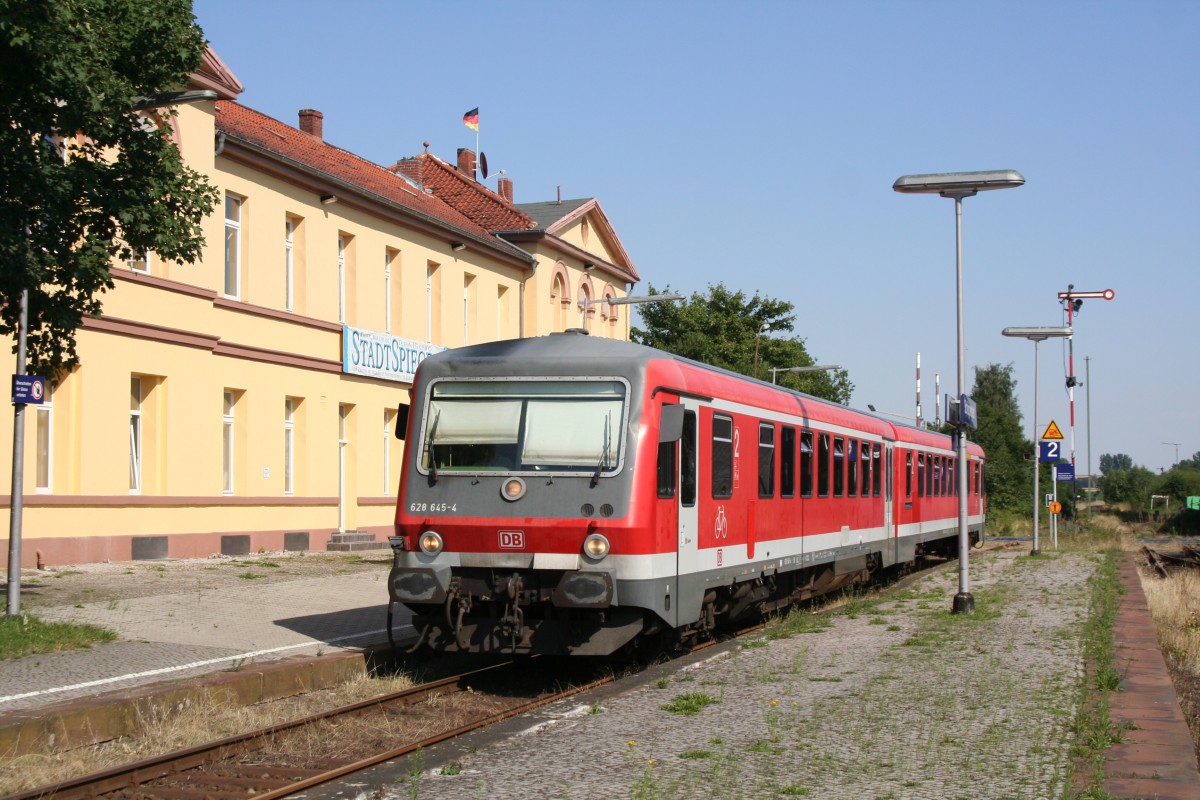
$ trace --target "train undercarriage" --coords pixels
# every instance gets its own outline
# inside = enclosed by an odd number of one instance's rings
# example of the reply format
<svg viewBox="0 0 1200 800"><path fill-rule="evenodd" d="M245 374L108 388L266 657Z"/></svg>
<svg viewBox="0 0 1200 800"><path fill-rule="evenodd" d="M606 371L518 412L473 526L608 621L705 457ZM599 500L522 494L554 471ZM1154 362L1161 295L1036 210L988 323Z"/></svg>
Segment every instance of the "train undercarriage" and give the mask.
<svg viewBox="0 0 1200 800"><path fill-rule="evenodd" d="M712 637L721 625L734 625L784 610L792 605L903 573L925 558L948 558L956 552L956 539L935 539L917 547L913 560L884 568L880 552L868 552L820 565L758 576L744 581L706 588L686 615L696 620L674 629L655 612L636 605L613 605L615 589L609 573L546 570L542 571L461 567L444 585L426 593L429 602L411 602L403 593L423 576L396 569L390 579L394 595L414 612L412 623L420 638L415 646L451 652L544 654L604 656L626 649L638 649L650 642L671 647L686 647Z"/></svg>

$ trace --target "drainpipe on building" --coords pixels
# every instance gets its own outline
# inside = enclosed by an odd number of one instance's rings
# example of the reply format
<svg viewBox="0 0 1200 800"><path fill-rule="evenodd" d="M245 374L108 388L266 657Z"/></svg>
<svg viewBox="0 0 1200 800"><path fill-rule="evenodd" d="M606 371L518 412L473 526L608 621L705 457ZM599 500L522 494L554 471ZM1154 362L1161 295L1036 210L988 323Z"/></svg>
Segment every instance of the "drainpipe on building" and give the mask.
<svg viewBox="0 0 1200 800"><path fill-rule="evenodd" d="M519 308L519 338L525 338L525 290L527 281L536 273L537 267L536 259L529 271L521 281L520 285Z"/></svg>

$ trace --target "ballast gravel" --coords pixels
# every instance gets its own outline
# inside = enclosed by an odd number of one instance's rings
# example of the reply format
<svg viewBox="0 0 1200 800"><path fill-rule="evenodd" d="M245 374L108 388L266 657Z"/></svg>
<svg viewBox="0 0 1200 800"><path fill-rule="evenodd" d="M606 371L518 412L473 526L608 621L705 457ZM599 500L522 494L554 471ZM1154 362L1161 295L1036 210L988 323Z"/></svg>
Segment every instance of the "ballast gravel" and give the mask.
<svg viewBox="0 0 1200 800"><path fill-rule="evenodd" d="M971 559L971 589L977 607L974 616L949 614L959 577L952 566L920 580L885 601L853 600L824 629L777 638L764 633L716 656L668 671L585 707L577 699L539 711L522 722L519 733L478 746L430 750L371 795L382 798L639 798L888 798L894 800L1060 797L1069 774L1071 730L1083 684L1082 637L1090 600L1088 584L1100 557L1060 552L1037 558L1011 550L976 552Z"/></svg>

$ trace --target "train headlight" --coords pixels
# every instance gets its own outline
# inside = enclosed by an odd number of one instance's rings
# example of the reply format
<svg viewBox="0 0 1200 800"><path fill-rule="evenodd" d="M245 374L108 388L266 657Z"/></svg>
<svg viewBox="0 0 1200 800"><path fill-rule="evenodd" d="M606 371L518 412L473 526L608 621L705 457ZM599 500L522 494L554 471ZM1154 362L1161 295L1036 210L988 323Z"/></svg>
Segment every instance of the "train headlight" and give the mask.
<svg viewBox="0 0 1200 800"><path fill-rule="evenodd" d="M443 538L437 532L431 531L427 531L420 535L419 545L422 551L430 555L435 555L441 552L444 546Z"/></svg>
<svg viewBox="0 0 1200 800"><path fill-rule="evenodd" d="M583 547L584 554L590 558L597 560L604 558L609 553L610 547L610 543L606 537L597 533L593 533L588 536L585 541Z"/></svg>
<svg viewBox="0 0 1200 800"><path fill-rule="evenodd" d="M501 496L508 501L515 501L521 498L526 492L526 483L520 478L513 477L504 481L501 487Z"/></svg>

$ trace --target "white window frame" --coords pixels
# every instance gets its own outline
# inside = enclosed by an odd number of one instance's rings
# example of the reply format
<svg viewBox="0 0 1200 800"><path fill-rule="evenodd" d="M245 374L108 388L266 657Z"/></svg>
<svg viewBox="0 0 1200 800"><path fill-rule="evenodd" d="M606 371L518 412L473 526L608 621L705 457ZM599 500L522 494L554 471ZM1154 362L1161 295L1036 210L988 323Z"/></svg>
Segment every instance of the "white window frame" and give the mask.
<svg viewBox="0 0 1200 800"><path fill-rule="evenodd" d="M285 238L284 245L285 267L284 279L285 283L285 310L290 312L294 310L294 221L289 217L285 222Z"/></svg>
<svg viewBox="0 0 1200 800"><path fill-rule="evenodd" d="M393 412L386 408L383 411L383 434L382 438L383 452L383 496L389 496L391 485L390 454L391 437L390 435Z"/></svg>
<svg viewBox="0 0 1200 800"><path fill-rule="evenodd" d="M42 404L36 407L35 416L35 438L37 453L36 457L35 478L36 492L40 494L48 494L53 492L54 442L53 405L52 393L48 392ZM44 452L42 446L42 433L45 429L46 440Z"/></svg>
<svg viewBox="0 0 1200 800"><path fill-rule="evenodd" d="M392 323L392 281L391 268L395 255L395 251L385 248L384 257L384 271L383 269L385 306L384 309L384 327L386 333L391 333Z"/></svg>
<svg viewBox="0 0 1200 800"><path fill-rule="evenodd" d="M243 200L235 195L226 192L225 201L225 253L224 296L233 299L240 299L240 291L242 264L241 227L241 215ZM231 260L230 247L231 237L234 245ZM231 203L235 214L234 218L230 216Z"/></svg>
<svg viewBox="0 0 1200 800"><path fill-rule="evenodd" d="M426 297L427 340L430 343L432 343L432 315L433 309L432 288L433 276L435 268L431 264L427 264Z"/></svg>
<svg viewBox="0 0 1200 800"><path fill-rule="evenodd" d="M130 387L130 423L129 427L130 459L130 494L140 494L142 487L142 405L144 397L141 377L132 376Z"/></svg>
<svg viewBox="0 0 1200 800"><path fill-rule="evenodd" d="M235 488L235 479L234 470L236 461L234 448L235 444L236 399L234 391L224 389L223 396L223 415L222 436L223 458L222 492L225 496L234 494Z"/></svg>
<svg viewBox="0 0 1200 800"><path fill-rule="evenodd" d="M462 343L464 347L470 344L470 296L471 284L474 279L470 276L465 276L463 284L463 338Z"/></svg>
<svg viewBox="0 0 1200 800"><path fill-rule="evenodd" d="M345 257L346 245L346 237L339 235L337 244L338 248L337 257L338 289L338 320L341 324L346 322L346 261Z"/></svg>
<svg viewBox="0 0 1200 800"><path fill-rule="evenodd" d="M140 255L136 253L132 252L127 260L127 264L131 271L140 274L147 275L151 275L151 252L148 250L143 250Z"/></svg>
<svg viewBox="0 0 1200 800"><path fill-rule="evenodd" d="M295 399L286 396L284 410L284 494L290 496L294 494L295 472Z"/></svg>

